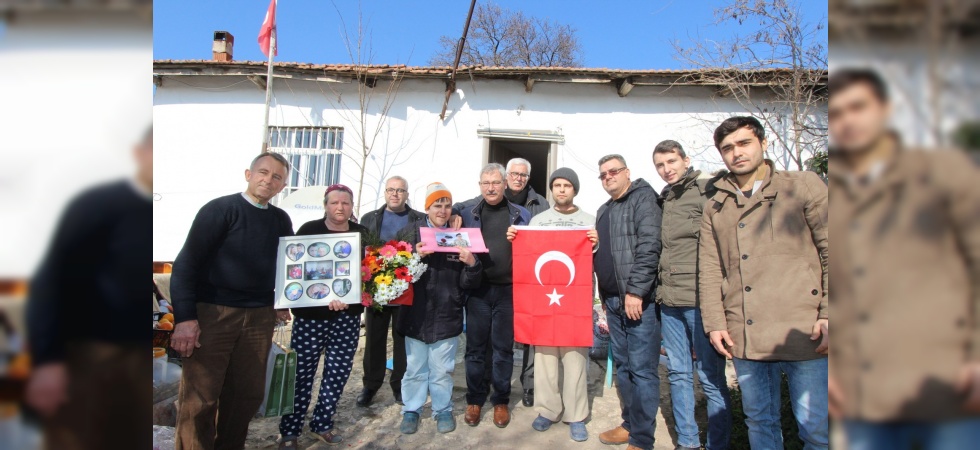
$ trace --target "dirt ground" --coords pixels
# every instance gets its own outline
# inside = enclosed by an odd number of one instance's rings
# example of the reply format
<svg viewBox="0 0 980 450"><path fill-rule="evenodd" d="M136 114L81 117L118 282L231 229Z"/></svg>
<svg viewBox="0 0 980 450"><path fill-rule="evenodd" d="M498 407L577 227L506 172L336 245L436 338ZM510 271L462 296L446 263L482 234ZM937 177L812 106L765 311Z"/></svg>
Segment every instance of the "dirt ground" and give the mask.
<svg viewBox="0 0 980 450"><path fill-rule="evenodd" d="M557 423L544 433L531 429L531 423L537 415L531 407L524 407L520 400L519 363L515 368L512 384L511 423L504 429L497 428L492 422L492 409L485 405L481 423L475 427L468 426L461 420L466 407L464 369L461 363L465 344L461 339L454 379L454 413L457 417L457 428L453 433L438 434L427 403L419 431L412 435L403 435L398 430L401 419L401 406L395 403L387 382L369 407L363 408L355 406L355 399L362 387L363 329L360 344L356 354L352 373L340 401L335 421L337 430L345 439L340 446L329 446L305 434L299 441L299 448L316 450L341 448L358 449L557 449L610 449L598 441L598 434L621 424L620 409L615 387L605 389L605 364L591 363L589 369L589 396L591 415L586 423L590 438L585 442L580 443L570 440L567 424ZM661 365L661 401L656 424L655 449L674 450L672 418L665 366ZM277 448L279 418L254 419L250 426L246 449ZM703 397L699 391L697 419L703 429L706 422ZM314 383L314 399L319 383L318 376Z"/></svg>

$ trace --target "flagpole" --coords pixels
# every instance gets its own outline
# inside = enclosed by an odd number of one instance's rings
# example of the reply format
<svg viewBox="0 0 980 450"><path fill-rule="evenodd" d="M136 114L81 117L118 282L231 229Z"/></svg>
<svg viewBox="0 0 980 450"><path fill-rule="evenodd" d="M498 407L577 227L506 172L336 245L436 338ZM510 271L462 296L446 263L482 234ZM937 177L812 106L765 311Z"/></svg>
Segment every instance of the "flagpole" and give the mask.
<svg viewBox="0 0 980 450"><path fill-rule="evenodd" d="M264 152L268 150L269 129L269 120L273 78L273 58L276 52L276 37L277 31L274 25L271 30L270 37L267 77L266 82L266 89L265 106L262 143L260 152ZM274 8L277 8L277 1Z"/></svg>

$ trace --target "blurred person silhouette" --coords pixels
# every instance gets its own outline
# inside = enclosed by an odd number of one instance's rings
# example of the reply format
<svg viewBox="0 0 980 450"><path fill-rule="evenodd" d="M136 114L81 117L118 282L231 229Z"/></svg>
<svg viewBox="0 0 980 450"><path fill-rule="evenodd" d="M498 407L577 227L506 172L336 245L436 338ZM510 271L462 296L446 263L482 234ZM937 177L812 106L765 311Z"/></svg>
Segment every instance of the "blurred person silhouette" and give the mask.
<svg viewBox="0 0 980 450"><path fill-rule="evenodd" d="M133 179L118 181L94 187L75 197L67 206L46 255L31 282L26 307L27 338L33 366L25 396L26 405L42 420L46 449L68 449L148 448L151 444L151 390L147 387L152 375L152 363L148 354L151 338L146 321L134 319L146 316L145 283L151 258L152 232L152 179L153 135L150 127L133 150L137 171Z"/></svg>
<svg viewBox="0 0 980 450"><path fill-rule="evenodd" d="M836 326L829 389L830 413L841 420L850 449L973 448L980 442L980 334L977 317L980 300L980 194L977 165L960 151L905 148L898 134L889 127L892 109L885 81L873 70L848 68L833 71L828 82L830 93L828 116L830 140L829 187L831 198L830 229L836 246L830 263L834 290L832 305Z"/></svg>

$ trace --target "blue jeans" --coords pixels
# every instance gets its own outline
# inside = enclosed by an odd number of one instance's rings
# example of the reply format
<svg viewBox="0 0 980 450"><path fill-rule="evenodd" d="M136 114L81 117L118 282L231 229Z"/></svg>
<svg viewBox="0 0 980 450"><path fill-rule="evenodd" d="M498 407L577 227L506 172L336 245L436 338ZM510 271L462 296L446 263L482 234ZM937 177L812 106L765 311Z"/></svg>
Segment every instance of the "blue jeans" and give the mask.
<svg viewBox="0 0 980 450"><path fill-rule="evenodd" d="M708 423L707 443L705 447L709 450L728 448L731 431L730 395L725 376L725 358L715 351L704 332L699 307L675 307L661 306L664 343L668 358L668 377L670 385L672 405L679 446L700 448L699 430L695 417L694 372L696 368L707 401ZM697 360L692 359L691 348L696 352Z"/></svg>
<svg viewBox="0 0 980 450"><path fill-rule="evenodd" d="M406 372L402 380L402 392L404 404L402 411L420 413L428 395L432 398L432 412L433 416L439 413L452 410L451 396L453 387L453 380L452 376L455 366L455 359L458 343L458 336L442 340L430 344L405 336L406 357L407 363Z"/></svg>
<svg viewBox="0 0 980 450"><path fill-rule="evenodd" d="M828 397L828 358L803 361L756 361L735 358L733 361L742 395L742 405L748 428L750 446L754 450L784 449L780 418L780 395L781 373L787 374L792 408L799 430L799 436L803 441L805 450L827 449L829 445Z"/></svg>
<svg viewBox="0 0 980 450"><path fill-rule="evenodd" d="M844 420L844 427L849 450L911 450L915 444L924 450L948 450L973 448L980 443L980 419L973 418L946 422L924 423L905 422L887 423L876 423L852 420Z"/></svg>
<svg viewBox="0 0 980 450"><path fill-rule="evenodd" d="M659 392L660 382L658 369L661 334L660 324L656 314L656 305L651 302L643 302L641 320L632 320L625 315L622 298L614 296L605 298L607 309L607 317L611 339L610 347L615 365L617 386L622 407L621 414L623 420L622 425L630 433L629 444L647 450L653 448L654 438L655 419L659 405Z"/></svg>
<svg viewBox="0 0 980 450"><path fill-rule="evenodd" d="M489 392L484 372L490 364L490 383L493 387L493 395L490 399L493 405L505 405L509 403L513 370L513 342L514 337L513 318L513 292L512 285L486 285L470 293L466 307L466 347L465 360L467 387L467 404L482 405L486 402Z"/></svg>

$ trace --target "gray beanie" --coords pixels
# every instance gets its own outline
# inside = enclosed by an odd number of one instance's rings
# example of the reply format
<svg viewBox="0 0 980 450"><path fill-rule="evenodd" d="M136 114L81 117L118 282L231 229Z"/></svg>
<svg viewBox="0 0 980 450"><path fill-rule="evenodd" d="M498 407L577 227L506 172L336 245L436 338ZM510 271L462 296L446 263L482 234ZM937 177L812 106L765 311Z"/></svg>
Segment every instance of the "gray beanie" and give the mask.
<svg viewBox="0 0 980 450"><path fill-rule="evenodd" d="M576 195L580 192L579 187L579 180L577 174L570 168L563 167L557 169L553 171L549 179L548 187L549 191L555 179L560 178L567 180L571 183L575 191Z"/></svg>

